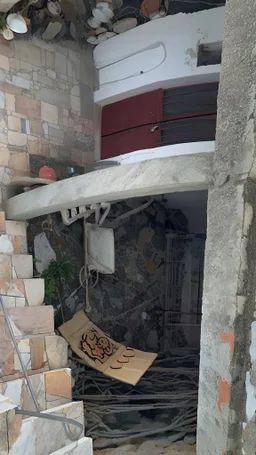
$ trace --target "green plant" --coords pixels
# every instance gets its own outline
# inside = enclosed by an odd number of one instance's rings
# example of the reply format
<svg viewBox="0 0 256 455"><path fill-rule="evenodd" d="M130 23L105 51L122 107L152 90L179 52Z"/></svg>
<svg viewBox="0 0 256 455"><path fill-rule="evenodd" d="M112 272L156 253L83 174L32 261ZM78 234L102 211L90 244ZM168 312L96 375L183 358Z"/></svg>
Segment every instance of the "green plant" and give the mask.
<svg viewBox="0 0 256 455"><path fill-rule="evenodd" d="M45 280L45 305L52 305L58 294L59 287L61 283L61 279L66 281L71 280L74 276L74 269L72 265L68 261L62 260L57 260L51 262L48 268L42 274L42 276Z"/></svg>

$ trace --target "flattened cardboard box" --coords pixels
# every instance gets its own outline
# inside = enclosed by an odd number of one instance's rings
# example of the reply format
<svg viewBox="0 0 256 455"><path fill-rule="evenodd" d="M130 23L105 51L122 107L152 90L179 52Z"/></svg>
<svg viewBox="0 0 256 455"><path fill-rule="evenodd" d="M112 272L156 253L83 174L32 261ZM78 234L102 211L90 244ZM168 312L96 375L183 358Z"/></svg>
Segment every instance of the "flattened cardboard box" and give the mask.
<svg viewBox="0 0 256 455"><path fill-rule="evenodd" d="M110 377L135 386L139 380L151 365L157 356L157 354L144 352L128 347L116 342L110 338L88 319L88 318L82 309L69 321L58 328L60 332L70 345L72 349L79 357L78 361L95 369Z"/></svg>

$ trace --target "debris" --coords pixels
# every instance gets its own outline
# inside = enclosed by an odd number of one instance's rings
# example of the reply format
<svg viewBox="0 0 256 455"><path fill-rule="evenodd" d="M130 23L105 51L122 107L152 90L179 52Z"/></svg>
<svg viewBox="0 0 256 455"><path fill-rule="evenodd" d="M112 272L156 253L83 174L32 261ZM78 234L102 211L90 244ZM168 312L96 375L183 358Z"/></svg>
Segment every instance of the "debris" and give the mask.
<svg viewBox="0 0 256 455"><path fill-rule="evenodd" d="M105 375L131 385L136 385L137 383L158 355L153 353L148 353L127 347L111 339L87 318L87 317L82 309L69 321L59 327L59 331L70 345L72 349L79 357L78 362L85 364L101 372Z"/></svg>
<svg viewBox="0 0 256 455"><path fill-rule="evenodd" d="M113 25L113 32L120 34L125 32L136 27L137 25L137 19L135 18L126 18L118 21Z"/></svg>

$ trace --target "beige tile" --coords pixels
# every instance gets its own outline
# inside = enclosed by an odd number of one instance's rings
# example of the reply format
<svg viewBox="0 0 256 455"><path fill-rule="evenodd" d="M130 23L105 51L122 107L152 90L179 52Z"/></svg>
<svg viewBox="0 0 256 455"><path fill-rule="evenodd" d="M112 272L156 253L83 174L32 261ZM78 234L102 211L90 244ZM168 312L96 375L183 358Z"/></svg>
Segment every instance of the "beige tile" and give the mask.
<svg viewBox="0 0 256 455"><path fill-rule="evenodd" d="M10 130L20 132L21 130L21 119L17 117L15 117L11 115L9 115L8 118L8 127Z"/></svg>
<svg viewBox="0 0 256 455"><path fill-rule="evenodd" d="M11 131L9 129L8 134L8 142L10 145L19 146L25 146L27 143L27 135L22 133Z"/></svg>
<svg viewBox="0 0 256 455"><path fill-rule="evenodd" d="M5 95L5 104L6 110L11 112L15 112L15 96L13 94L7 93Z"/></svg>
<svg viewBox="0 0 256 455"><path fill-rule="evenodd" d="M29 279L33 278L33 257L30 255L14 255L10 258L12 259L12 264L15 270L16 275L17 276L12 278L25 279Z"/></svg>
<svg viewBox="0 0 256 455"><path fill-rule="evenodd" d="M67 369L51 371L44 374L45 378L45 386L46 396L47 401L53 401L50 399L54 398L54 401L57 397L61 398L65 398L71 401L72 393L72 389L71 374L70 369L66 368Z"/></svg>
<svg viewBox="0 0 256 455"><path fill-rule="evenodd" d="M68 344L64 338L56 335L51 336L46 336L45 339L46 353L48 361L49 369L52 370L63 368L66 368L68 365Z"/></svg>
<svg viewBox="0 0 256 455"><path fill-rule="evenodd" d="M0 254L0 280L8 280L12 279L12 272L11 257L7 255L3 254Z"/></svg>
<svg viewBox="0 0 256 455"><path fill-rule="evenodd" d="M42 100L41 105L41 114L42 120L49 122L49 123L58 124L58 107L44 102Z"/></svg>
<svg viewBox="0 0 256 455"><path fill-rule="evenodd" d="M6 233L10 235L26 236L26 223L23 221L18 221L6 220Z"/></svg>
<svg viewBox="0 0 256 455"><path fill-rule="evenodd" d="M1 233L6 232L6 228L5 213L4 211L0 211L0 231Z"/></svg>
<svg viewBox="0 0 256 455"><path fill-rule="evenodd" d="M23 337L33 335L43 335L48 334L53 332L54 330L53 307L49 306L40 306L36 307L32 307L14 308L7 310L9 316L16 336L20 336L19 333ZM0 336L1 338L3 335L3 327L5 323L2 312L0 312L0 325L1 329Z"/></svg>
<svg viewBox="0 0 256 455"><path fill-rule="evenodd" d="M36 279L25 279L24 282L26 296L27 302L29 306L38 306L43 304L44 300L44 294L45 290L44 279L38 278Z"/></svg>
<svg viewBox="0 0 256 455"><path fill-rule="evenodd" d="M30 341L31 361L31 369L34 370L38 370L45 367L46 362L45 351L45 342L43 337L40 337L36 338L31 338Z"/></svg>

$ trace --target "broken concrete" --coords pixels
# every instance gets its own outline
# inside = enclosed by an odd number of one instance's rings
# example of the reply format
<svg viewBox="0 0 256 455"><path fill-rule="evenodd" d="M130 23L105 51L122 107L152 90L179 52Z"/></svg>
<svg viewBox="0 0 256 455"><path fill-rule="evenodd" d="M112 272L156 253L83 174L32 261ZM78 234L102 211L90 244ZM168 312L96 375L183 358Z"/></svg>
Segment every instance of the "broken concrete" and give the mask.
<svg viewBox="0 0 256 455"><path fill-rule="evenodd" d="M213 169L213 179L209 189L208 206L208 227L205 262L200 377L198 417L198 436L197 451L198 455L226 455L255 454L256 442L254 437L248 445L248 439L255 425L246 414L246 375L254 365L250 366L251 323L254 319L256 282L255 278L256 260L256 233L255 226L256 192L255 98L255 74L256 70L255 47L255 32L256 4L248 0L227 2L225 32L219 93L216 147ZM251 371L250 378L253 387L256 386L255 371ZM243 425L247 430L242 434Z"/></svg>

